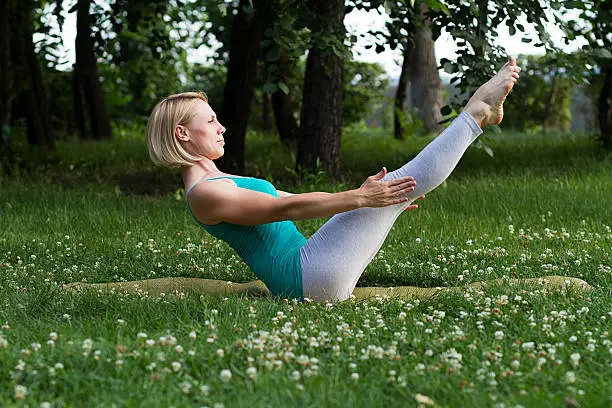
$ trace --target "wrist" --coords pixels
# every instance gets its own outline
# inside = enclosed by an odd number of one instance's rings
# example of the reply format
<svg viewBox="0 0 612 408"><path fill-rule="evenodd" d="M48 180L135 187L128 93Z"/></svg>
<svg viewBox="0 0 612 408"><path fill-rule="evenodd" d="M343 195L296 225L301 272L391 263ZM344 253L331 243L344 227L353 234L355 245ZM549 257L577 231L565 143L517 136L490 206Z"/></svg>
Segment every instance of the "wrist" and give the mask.
<svg viewBox="0 0 612 408"><path fill-rule="evenodd" d="M349 201L354 209L365 207L367 206L365 196L361 193L360 189L354 189L346 192L350 198Z"/></svg>

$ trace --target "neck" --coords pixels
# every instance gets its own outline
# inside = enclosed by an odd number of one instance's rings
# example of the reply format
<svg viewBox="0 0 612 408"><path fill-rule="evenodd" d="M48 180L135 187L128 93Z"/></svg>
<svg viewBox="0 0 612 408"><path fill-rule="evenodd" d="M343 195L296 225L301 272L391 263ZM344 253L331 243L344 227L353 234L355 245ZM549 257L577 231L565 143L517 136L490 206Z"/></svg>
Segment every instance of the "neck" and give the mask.
<svg viewBox="0 0 612 408"><path fill-rule="evenodd" d="M182 167L182 176L184 184L185 189L187 189L196 182L201 179L205 177L214 177L219 176L224 174L218 169L213 161L209 159L205 158L200 161L188 167Z"/></svg>

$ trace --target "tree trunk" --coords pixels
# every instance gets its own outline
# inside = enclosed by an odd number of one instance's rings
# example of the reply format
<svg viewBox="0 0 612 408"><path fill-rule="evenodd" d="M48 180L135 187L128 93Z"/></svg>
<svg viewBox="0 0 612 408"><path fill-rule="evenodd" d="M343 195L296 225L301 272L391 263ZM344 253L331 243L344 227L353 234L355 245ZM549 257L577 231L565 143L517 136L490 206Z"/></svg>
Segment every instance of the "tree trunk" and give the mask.
<svg viewBox="0 0 612 408"><path fill-rule="evenodd" d="M340 171L340 150L342 123L344 63L341 57L335 54L331 47L318 42L311 47L308 54L303 93L303 102L301 112L301 130L296 163L298 170L315 171L319 160L332 178L338 178ZM344 0L310 0L310 8L317 16L310 28L313 33L318 33L323 37L335 37L339 43L343 42L345 31L343 20L345 11Z"/></svg>
<svg viewBox="0 0 612 408"><path fill-rule="evenodd" d="M271 127L271 111L270 107L271 103L270 96L268 93L262 92L262 123L264 131L269 131Z"/></svg>
<svg viewBox="0 0 612 408"><path fill-rule="evenodd" d="M40 146L46 149L53 150L55 147L55 141L49 125L50 124L46 91L43 84L40 62L37 57L33 41L33 16L28 4L21 3L18 14L20 18L18 23L19 49L24 75L26 79L24 86L25 97L27 104L26 114L27 130L27 136L29 144Z"/></svg>
<svg viewBox="0 0 612 408"><path fill-rule="evenodd" d="M441 127L442 116L440 110L442 104L441 95L441 82L439 76L435 54L434 43L430 26L431 22L425 13L429 10L426 5L422 4L419 11L420 19L420 24L415 25L414 40L414 49L411 55L411 72L410 76L411 88L411 104L413 108L416 108L418 117L424 123L424 130L428 133L436 132L440 131Z"/></svg>
<svg viewBox="0 0 612 408"><path fill-rule="evenodd" d="M222 106L219 115L220 121L227 129L225 134L226 146L225 155L221 161L221 166L227 171L244 172L244 152L246 132L250 106L256 74L256 65L259 54L261 34L261 25L257 15L258 1L253 1L254 9L250 7L251 1L247 0L241 0L238 11L233 22L230 51L226 81Z"/></svg>
<svg viewBox="0 0 612 408"><path fill-rule="evenodd" d="M488 4L489 0L477 0L477 4L478 14L476 31L477 37L477 43L472 43L474 50L476 56L480 59L484 61L485 56L486 52L487 43L486 38L486 34L488 30Z"/></svg>
<svg viewBox="0 0 612 408"><path fill-rule="evenodd" d="M298 140L300 130L294 115L293 101L290 95L285 93L280 89L272 94L272 104L277 128L281 141L285 143ZM279 62L280 76L279 81L286 85L288 84L289 71L288 67L289 61L285 50L281 48Z"/></svg>
<svg viewBox="0 0 612 408"><path fill-rule="evenodd" d="M79 83L85 97L85 103L87 106L91 128L91 137L97 140L111 138L112 135L110 121L104 98L103 91L99 79L96 57L93 48L93 42L91 36L91 24L89 12L91 0L78 0L77 17L77 32L75 45L76 53L76 69Z"/></svg>
<svg viewBox="0 0 612 408"><path fill-rule="evenodd" d="M608 63L605 69L605 76L604 83L600 92L598 111L599 121L601 134L600 138L607 150L612 150L612 64Z"/></svg>
<svg viewBox="0 0 612 408"><path fill-rule="evenodd" d="M11 62L10 35L11 32L9 14L9 0L0 0L0 145L4 142L5 136L8 137L10 123L12 102L13 98L13 82Z"/></svg>
<svg viewBox="0 0 612 408"><path fill-rule="evenodd" d="M78 66L75 64L73 64L73 71L72 76L73 84L73 112L76 126L81 140L88 139L87 130L87 126L84 109L83 102L81 84L79 79Z"/></svg>
<svg viewBox="0 0 612 408"><path fill-rule="evenodd" d="M413 48L411 40L408 40L404 45L402 66L394 101L394 135L395 139L403 139L405 130L405 112L404 108L405 106L407 86L409 81L409 73L411 54Z"/></svg>

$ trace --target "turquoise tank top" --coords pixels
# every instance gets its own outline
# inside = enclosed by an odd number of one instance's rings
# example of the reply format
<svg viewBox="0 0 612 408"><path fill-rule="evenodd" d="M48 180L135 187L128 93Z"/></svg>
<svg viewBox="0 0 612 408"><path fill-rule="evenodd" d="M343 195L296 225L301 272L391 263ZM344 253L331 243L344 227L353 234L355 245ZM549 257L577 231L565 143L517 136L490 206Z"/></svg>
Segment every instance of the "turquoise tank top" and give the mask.
<svg viewBox="0 0 612 408"><path fill-rule="evenodd" d="M303 299L302 272L300 260L300 248L306 243L306 239L297 229L293 221L283 221L253 226L244 226L223 222L213 225L205 225L198 221L201 226L213 236L228 243L251 269L259 279L263 281L271 292L276 296ZM249 177L233 177L225 176L201 180L189 189L186 198L196 185L203 181L224 178L232 179L238 187L261 192L278 197L278 193L273 185L266 180ZM187 203L190 211L194 215L188 203Z"/></svg>

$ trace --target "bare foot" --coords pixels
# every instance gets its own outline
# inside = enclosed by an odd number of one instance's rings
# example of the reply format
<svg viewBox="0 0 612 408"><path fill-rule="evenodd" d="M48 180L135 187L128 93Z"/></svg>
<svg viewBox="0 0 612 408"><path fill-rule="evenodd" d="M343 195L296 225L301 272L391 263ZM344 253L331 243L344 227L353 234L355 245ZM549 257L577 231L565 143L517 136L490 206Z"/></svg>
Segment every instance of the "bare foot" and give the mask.
<svg viewBox="0 0 612 408"><path fill-rule="evenodd" d="M511 56L506 64L499 70L497 74L479 88L469 100L464 110L472 116L477 122L481 128L493 124L499 124L503 118L503 103L514 85L519 76L521 68L517 66L515 57Z"/></svg>

